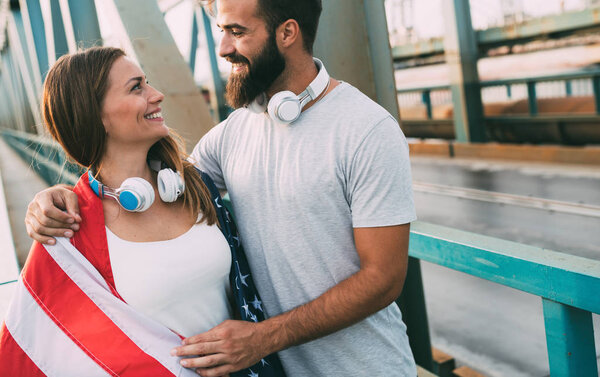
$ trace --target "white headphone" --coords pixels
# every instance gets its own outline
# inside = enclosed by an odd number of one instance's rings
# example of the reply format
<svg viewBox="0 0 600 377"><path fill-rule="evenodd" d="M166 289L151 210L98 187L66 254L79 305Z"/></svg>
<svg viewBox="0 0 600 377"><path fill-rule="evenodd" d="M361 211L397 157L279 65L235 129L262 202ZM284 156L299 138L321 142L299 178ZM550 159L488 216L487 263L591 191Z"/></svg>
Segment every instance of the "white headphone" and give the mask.
<svg viewBox="0 0 600 377"><path fill-rule="evenodd" d="M322 62L316 58L313 59L319 71L317 76L303 92L297 95L290 91L285 91L279 92L272 96L267 104L267 98L265 93L260 94L256 99L246 106L249 110L255 113L264 113L266 110L271 118L285 124L291 123L298 119L303 108L309 102L315 99L325 91L329 84L330 78Z"/></svg>
<svg viewBox="0 0 600 377"><path fill-rule="evenodd" d="M120 205L124 209L131 212L142 212L146 210L153 204L155 197L154 190L151 184L143 178L137 177L127 178L118 189L113 189L104 185L96 179L90 170L88 170L88 176L90 187L99 198L110 197L116 200ZM159 195L163 202L174 202L182 195L185 189L185 183L181 175L169 168L162 168L160 161L150 161L149 163L151 168L158 172L157 180Z"/></svg>

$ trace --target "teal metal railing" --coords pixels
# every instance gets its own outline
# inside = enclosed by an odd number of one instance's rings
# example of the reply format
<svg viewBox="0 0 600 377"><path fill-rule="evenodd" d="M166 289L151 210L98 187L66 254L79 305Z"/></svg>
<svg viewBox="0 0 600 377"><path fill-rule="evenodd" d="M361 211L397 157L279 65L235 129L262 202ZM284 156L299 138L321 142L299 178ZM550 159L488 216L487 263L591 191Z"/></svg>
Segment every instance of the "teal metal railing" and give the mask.
<svg viewBox="0 0 600 377"><path fill-rule="evenodd" d="M422 260L465 273L538 296L542 301L551 376L576 377L598 375L592 318L592 313L600 314L600 261L589 259L427 223L415 222L411 227L409 254L409 273L400 302L407 300L413 308L411 314L404 316L417 363L432 371L428 328L419 261ZM45 138L14 131L1 130L0 135L51 184L58 182L74 184L80 171L76 166L67 163L59 146Z"/></svg>
<svg viewBox="0 0 600 377"><path fill-rule="evenodd" d="M595 107L595 112L594 116L600 120L600 70L585 70L568 73L533 77L483 81L479 83L482 89L488 87L498 87L505 86L510 94L512 85L523 84L527 86L527 95L529 106L529 116L532 117L538 116L537 95L536 84L546 82L563 81L565 86L565 91L568 97L572 92L572 81L582 79L590 79L592 83ZM397 94L414 93L421 93L422 103L426 107L427 119L432 119L432 111L431 91L450 90L450 84L447 85L441 85L404 88L397 90ZM509 120L515 116L508 115L500 117L486 117L486 119L502 119ZM564 117L571 117L576 118L580 115L568 115Z"/></svg>
<svg viewBox="0 0 600 377"><path fill-rule="evenodd" d="M64 183L74 185L83 171L79 166L68 161L60 145L48 138L23 132L7 129L0 129L0 134L8 144L20 155L23 160L28 162L33 170L37 172L50 186L59 183Z"/></svg>

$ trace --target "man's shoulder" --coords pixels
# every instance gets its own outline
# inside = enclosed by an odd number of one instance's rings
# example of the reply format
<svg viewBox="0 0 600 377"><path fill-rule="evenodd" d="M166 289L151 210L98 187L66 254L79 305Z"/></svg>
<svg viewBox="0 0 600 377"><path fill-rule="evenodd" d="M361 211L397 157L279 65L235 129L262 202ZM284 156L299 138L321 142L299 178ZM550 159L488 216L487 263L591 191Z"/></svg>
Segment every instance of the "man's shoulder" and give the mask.
<svg viewBox="0 0 600 377"><path fill-rule="evenodd" d="M333 97L330 106L335 109L336 114L341 117L347 119L353 123L369 123L376 124L387 118L394 119L388 111L357 88L346 82L340 82L337 95Z"/></svg>

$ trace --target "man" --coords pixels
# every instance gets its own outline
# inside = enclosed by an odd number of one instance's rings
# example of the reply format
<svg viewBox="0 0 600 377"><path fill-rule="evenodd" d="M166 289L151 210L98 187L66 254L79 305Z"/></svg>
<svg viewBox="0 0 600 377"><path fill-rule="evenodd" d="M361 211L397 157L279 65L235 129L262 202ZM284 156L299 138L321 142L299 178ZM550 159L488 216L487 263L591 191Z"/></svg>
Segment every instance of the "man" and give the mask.
<svg viewBox="0 0 600 377"><path fill-rule="evenodd" d="M319 67L313 62L312 49L321 10L321 0L218 0L217 23L224 33L219 52L233 67L227 86L227 99L236 111L202 138L191 156L200 168L211 176L219 188L228 190L256 284L264 301L248 303L248 312L265 311L270 318L260 323L227 321L207 332L184 340L184 345L174 350L172 354L193 356L181 362L204 376L220 376L254 364L270 353L278 352L289 376L416 376L416 370L399 309L394 301L401 292L406 272L410 221L415 221L407 143L395 120L382 108L349 84L330 79L326 90L303 107L299 119L285 125L265 113L257 114L244 107L265 92L268 98L285 89L299 95L317 76ZM26 221L30 235L40 241L48 241L47 235L64 235L65 229L51 230L47 227L64 227L65 222L76 224L76 200L68 190L50 189L39 194L31 204ZM71 215L59 214L51 206L59 203Z"/></svg>

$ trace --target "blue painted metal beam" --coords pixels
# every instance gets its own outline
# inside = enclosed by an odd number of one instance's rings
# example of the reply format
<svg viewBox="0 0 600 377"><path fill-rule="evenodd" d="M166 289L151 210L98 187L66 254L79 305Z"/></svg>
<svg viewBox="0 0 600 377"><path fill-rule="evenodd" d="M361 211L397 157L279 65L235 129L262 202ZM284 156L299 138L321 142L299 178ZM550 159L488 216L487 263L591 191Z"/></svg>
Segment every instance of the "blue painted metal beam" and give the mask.
<svg viewBox="0 0 600 377"><path fill-rule="evenodd" d="M69 48L68 44L59 0L50 0L50 5L52 20L52 24L54 47L54 51L55 59L57 59L63 55L69 53Z"/></svg>
<svg viewBox="0 0 600 377"><path fill-rule="evenodd" d="M520 24L486 29L476 32L477 45L483 51L497 46L514 44L539 39L547 39L549 35L555 35L564 36L585 30L600 28L600 7L581 11L566 13L534 19ZM403 60L434 55L440 55L444 53L444 45L443 38L434 38L418 41L414 43L392 47L392 53L395 60Z"/></svg>
<svg viewBox="0 0 600 377"><path fill-rule="evenodd" d="M203 23L207 46L210 60L212 77L213 77L213 83L215 92L215 96L217 100L217 107L220 121L224 120L228 116L230 109L226 104L224 95L225 91L225 87L218 66L215 43L214 41L210 19L204 8L202 6L201 11L203 19Z"/></svg>
<svg viewBox="0 0 600 377"><path fill-rule="evenodd" d="M33 36L39 69L42 80L44 80L46 74L49 68L47 44L43 17L39 0L25 0L31 26L32 36Z"/></svg>
<svg viewBox="0 0 600 377"><path fill-rule="evenodd" d="M192 15L192 21L191 44L190 49L189 64L192 74L193 77L195 73L196 59L198 43L198 23L197 18L195 12Z"/></svg>
<svg viewBox="0 0 600 377"><path fill-rule="evenodd" d="M69 0L68 2L71 15L71 20L73 27L74 36L78 46L84 48L102 44L102 40L95 4L93 0Z"/></svg>

